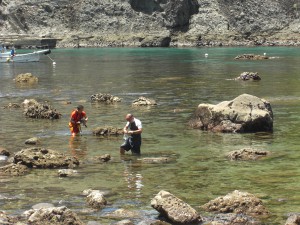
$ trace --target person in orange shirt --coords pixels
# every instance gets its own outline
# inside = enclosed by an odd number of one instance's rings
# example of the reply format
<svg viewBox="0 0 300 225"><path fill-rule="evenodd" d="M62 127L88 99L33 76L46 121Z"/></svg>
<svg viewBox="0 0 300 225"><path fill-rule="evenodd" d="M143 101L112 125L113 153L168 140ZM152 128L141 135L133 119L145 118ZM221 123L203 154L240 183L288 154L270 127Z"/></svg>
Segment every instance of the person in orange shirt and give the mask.
<svg viewBox="0 0 300 225"><path fill-rule="evenodd" d="M86 127L87 127L86 123L88 119L88 118L85 111L84 110L83 112L84 108L82 105L78 105L77 107L71 114L69 125L69 126L71 133L72 136L75 136L80 133L81 129L81 124L82 124Z"/></svg>

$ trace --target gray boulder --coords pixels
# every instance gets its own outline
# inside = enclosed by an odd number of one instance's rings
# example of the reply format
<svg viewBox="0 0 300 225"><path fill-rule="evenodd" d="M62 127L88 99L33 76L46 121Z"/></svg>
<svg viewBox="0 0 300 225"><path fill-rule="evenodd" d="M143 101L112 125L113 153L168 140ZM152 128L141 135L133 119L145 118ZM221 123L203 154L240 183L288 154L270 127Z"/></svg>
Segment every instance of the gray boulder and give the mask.
<svg viewBox="0 0 300 225"><path fill-rule="evenodd" d="M273 114L270 103L263 99L247 94L243 94L230 101L225 101L220 103L216 105L208 104L203 103L199 105L191 119L190 118L189 124L191 127L203 130L209 130L215 132L235 132L239 133L244 132L273 132Z"/></svg>
<svg viewBox="0 0 300 225"><path fill-rule="evenodd" d="M180 199L170 193L166 191L162 190L153 198L151 202L151 206L155 209L161 214L174 223L179 224L181 224L198 223L202 221L202 219L195 209L194 209L189 205Z"/></svg>

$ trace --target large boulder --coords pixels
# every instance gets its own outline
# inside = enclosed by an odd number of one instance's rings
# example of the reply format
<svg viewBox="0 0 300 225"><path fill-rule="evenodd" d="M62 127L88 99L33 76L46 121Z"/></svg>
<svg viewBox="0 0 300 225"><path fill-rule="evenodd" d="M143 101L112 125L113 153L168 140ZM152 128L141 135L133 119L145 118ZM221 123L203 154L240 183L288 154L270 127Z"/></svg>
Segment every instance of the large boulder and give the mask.
<svg viewBox="0 0 300 225"><path fill-rule="evenodd" d="M170 193L166 191L162 190L151 200L151 206L155 209L161 214L174 223L179 224L181 224L200 223L202 220L201 216L198 214L196 210L182 200L178 198Z"/></svg>
<svg viewBox="0 0 300 225"><path fill-rule="evenodd" d="M62 168L78 166L79 164L79 160L71 156L68 156L64 154L50 149L40 148L29 148L27 149L23 149L15 154L14 159L14 163L20 163L30 168L34 167L35 168Z"/></svg>
<svg viewBox="0 0 300 225"><path fill-rule="evenodd" d="M220 103L216 105L208 104L200 104L189 121L189 125L194 128L197 128L203 130L208 130L216 132L273 132L273 114L270 103L263 99L247 94L243 94L230 101L225 101Z"/></svg>
<svg viewBox="0 0 300 225"><path fill-rule="evenodd" d="M244 214L252 216L269 215L269 211L264 207L261 200L252 194L236 190L231 193L230 193L225 196L219 197L215 199L210 201L202 206L203 209L207 211L221 213L229 213Z"/></svg>

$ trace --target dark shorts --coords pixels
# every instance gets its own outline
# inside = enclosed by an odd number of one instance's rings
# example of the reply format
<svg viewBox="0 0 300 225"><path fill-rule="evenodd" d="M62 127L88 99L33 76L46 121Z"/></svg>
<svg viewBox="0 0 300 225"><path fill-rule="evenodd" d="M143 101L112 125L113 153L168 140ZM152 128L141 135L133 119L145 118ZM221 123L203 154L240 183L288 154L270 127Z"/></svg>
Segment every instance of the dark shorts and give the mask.
<svg viewBox="0 0 300 225"><path fill-rule="evenodd" d="M133 154L140 154L141 140L136 140L131 137L130 137L125 140L125 141L120 147L127 151L131 150Z"/></svg>

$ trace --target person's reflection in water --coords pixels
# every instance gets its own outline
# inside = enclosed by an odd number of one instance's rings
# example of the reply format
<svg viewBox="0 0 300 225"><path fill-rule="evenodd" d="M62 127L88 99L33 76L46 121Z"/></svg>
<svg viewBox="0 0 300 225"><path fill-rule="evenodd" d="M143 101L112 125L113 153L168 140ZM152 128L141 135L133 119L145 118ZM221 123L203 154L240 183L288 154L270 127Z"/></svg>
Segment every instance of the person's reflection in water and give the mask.
<svg viewBox="0 0 300 225"><path fill-rule="evenodd" d="M126 182L127 182L128 192L128 197L131 198L141 198L142 196L143 181L143 177L141 173L141 163L140 161L135 159L134 160L126 159L128 160L123 160L124 168L124 170L123 174Z"/></svg>
<svg viewBox="0 0 300 225"><path fill-rule="evenodd" d="M85 139L82 138L84 137L78 136L72 136L70 137L69 146L70 150L69 150L71 155L79 159L85 158L85 157L87 154L87 143Z"/></svg>

